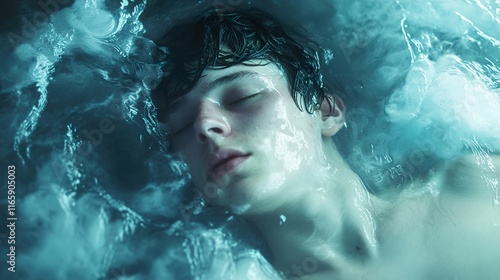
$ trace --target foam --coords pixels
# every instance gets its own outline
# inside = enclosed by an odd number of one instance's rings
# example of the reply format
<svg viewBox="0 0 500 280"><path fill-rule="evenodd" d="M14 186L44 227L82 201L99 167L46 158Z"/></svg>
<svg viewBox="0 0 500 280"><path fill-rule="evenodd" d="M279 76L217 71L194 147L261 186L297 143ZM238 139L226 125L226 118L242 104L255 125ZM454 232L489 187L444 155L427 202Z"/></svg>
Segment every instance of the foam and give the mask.
<svg viewBox="0 0 500 280"><path fill-rule="evenodd" d="M43 275L53 279L113 277L119 279L138 277L170 279L184 275L208 279L207 268L217 280L219 267L230 277L253 279L276 274L256 247L243 245L209 218L209 226L199 221L204 219L188 188L189 180L186 166L177 157L164 153L167 144L157 142L167 131L160 131L148 93L162 74L154 62L161 54L147 35L160 37L163 28L174 16L169 7L186 12L192 3L197 9L212 5L214 1L157 3L145 11L144 1L122 1L117 8L104 1L78 1L52 15L48 23L39 27L33 37L5 56L6 74L2 79L2 95L10 94L12 108L5 108L3 116L15 116L7 122L13 128L5 132L10 146L2 147L2 158L13 157L12 147L32 168L21 206L27 247L19 262L31 265L23 271L28 279ZM500 150L499 42L500 32L497 4L486 1L390 1L310 1L299 4L291 1L250 1L290 23L301 22L328 52L325 80L332 75L342 86L348 106L349 161L372 191L382 191L389 186L400 186L427 171L438 161L449 159L470 151L481 157L481 164L488 165L488 154ZM112 133L103 135L99 145L91 145L88 154L78 155L78 148L89 143L80 129L97 129L102 118L109 118L117 129ZM245 212L250 205L244 205L236 211ZM214 247L214 254L201 250ZM434 192L432 185L425 191Z"/></svg>

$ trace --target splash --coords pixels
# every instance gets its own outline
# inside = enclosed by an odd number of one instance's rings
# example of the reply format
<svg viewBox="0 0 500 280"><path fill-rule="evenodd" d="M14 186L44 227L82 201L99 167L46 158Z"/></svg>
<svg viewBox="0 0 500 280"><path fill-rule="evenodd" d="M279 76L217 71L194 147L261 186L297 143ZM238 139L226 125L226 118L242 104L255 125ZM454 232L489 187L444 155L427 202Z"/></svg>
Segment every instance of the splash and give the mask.
<svg viewBox="0 0 500 280"><path fill-rule="evenodd" d="M339 71L358 74L358 77L339 76L348 95L349 138L356 143L345 153L351 165L358 170L369 188L374 192L382 191L388 187L398 188L422 175L439 162L455 158L469 152L474 152L467 143L477 140L484 149L498 152L500 148L498 125L500 97L498 78L500 74L498 44L500 32L498 3L487 1L457 1L451 6L447 1L435 1L422 2L402 1L364 4L360 2L350 4L342 2L339 6L339 29L351 30L363 39L349 38L347 33L341 32L335 36L341 45L347 63L343 63L343 56L337 57ZM365 17L361 16L361 12L369 7L376 11L369 20L374 23L368 25ZM356 102L360 98L374 101L365 103ZM366 32L361 25L372 26Z"/></svg>
<svg viewBox="0 0 500 280"><path fill-rule="evenodd" d="M22 142L26 142L34 130L41 115L47 104L48 94L47 87L49 83L50 76L53 71L53 65L44 55L40 55L37 59L37 61L33 71L33 76L36 81L36 87L39 94L38 102L32 109L25 120L21 124L14 141L14 149L17 153L24 163L24 159L19 150ZM26 155L29 159L29 145L26 149Z"/></svg>

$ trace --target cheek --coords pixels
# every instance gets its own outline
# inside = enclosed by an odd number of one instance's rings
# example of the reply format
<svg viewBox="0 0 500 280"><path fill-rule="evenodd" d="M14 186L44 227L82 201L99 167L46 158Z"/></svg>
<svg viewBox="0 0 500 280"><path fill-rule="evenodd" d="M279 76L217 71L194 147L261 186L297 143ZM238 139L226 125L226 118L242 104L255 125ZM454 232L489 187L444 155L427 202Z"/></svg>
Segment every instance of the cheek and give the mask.
<svg viewBox="0 0 500 280"><path fill-rule="evenodd" d="M309 149L309 144L304 137L303 133L295 130L290 131L278 131L273 133L274 145L273 144L274 149L273 153L275 158L280 159L283 163L285 168L289 171L293 171L299 169L299 167L305 154L302 153Z"/></svg>
<svg viewBox="0 0 500 280"><path fill-rule="evenodd" d="M314 124L312 116L307 113L299 111L293 103L291 109L289 104L278 103L274 110L274 116L269 123L269 135L271 136L264 140L265 145L269 147L268 154L280 161L284 171L289 172L299 170L303 165L312 163L315 155L315 146L322 144L316 138L317 130Z"/></svg>
<svg viewBox="0 0 500 280"><path fill-rule="evenodd" d="M187 151L193 146L195 139L194 131L187 131L189 132L179 134L171 137L169 140L171 152L180 153L184 154Z"/></svg>

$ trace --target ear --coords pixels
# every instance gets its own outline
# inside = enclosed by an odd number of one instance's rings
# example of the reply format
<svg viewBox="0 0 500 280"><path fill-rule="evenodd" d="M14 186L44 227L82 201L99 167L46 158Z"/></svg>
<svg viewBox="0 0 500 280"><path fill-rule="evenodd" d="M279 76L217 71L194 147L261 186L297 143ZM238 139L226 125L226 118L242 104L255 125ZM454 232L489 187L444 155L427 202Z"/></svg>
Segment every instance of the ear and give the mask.
<svg viewBox="0 0 500 280"><path fill-rule="evenodd" d="M321 127L322 135L326 137L331 137L335 135L344 125L345 121L344 114L345 110L345 106L342 100L338 96L335 95L331 96L326 96L322 103L320 108L322 120L322 125Z"/></svg>

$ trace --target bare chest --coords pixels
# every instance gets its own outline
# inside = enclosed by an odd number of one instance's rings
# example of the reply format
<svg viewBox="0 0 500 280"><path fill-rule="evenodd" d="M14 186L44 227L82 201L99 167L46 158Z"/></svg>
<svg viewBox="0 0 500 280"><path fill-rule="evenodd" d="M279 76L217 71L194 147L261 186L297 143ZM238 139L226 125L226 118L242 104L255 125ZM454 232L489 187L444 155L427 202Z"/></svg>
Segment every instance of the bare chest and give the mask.
<svg viewBox="0 0 500 280"><path fill-rule="evenodd" d="M500 214L489 205L472 201L460 201L454 204L443 202L439 199L430 197L408 203L403 203L393 210L392 214L380 220L377 228L378 236L377 252L371 259L363 262L351 262L334 270L309 275L303 279L357 279L376 280L399 279L417 280L426 279L454 279L458 280L481 279L500 279Z"/></svg>

